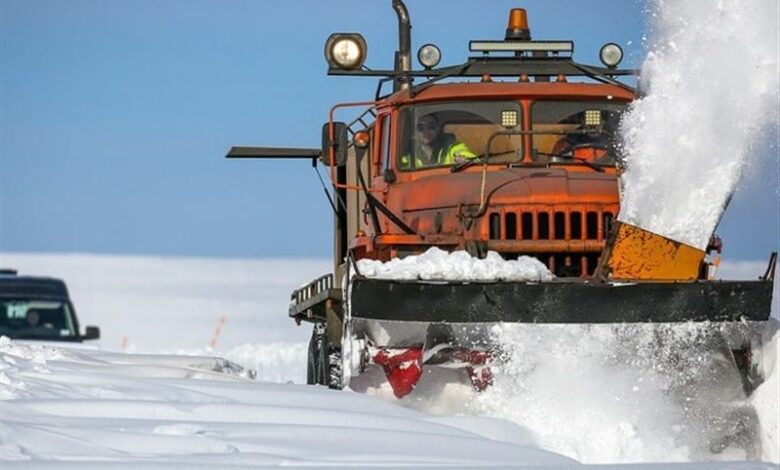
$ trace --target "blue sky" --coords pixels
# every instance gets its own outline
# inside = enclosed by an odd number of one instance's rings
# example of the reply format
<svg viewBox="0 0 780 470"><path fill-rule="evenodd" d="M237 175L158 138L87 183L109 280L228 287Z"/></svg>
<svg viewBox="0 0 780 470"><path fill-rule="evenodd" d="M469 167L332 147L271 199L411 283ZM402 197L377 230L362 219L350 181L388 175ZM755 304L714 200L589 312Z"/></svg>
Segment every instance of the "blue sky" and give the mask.
<svg viewBox="0 0 780 470"><path fill-rule="evenodd" d="M222 155L233 144L317 147L320 127L332 103L370 99L376 87L373 79L327 77L322 51L325 39L333 31L359 31L367 38L371 68L390 67L397 42L395 16L388 0L258 2L228 1L138 0L130 2L1 0L0 219L0 250L7 251L84 252L202 256L325 257L330 255L331 212L308 162L226 161ZM529 9L532 32L536 38L576 40L575 58L595 64L600 44L615 40L627 50L626 66L637 66L642 60L641 40L645 32L644 3L624 0L580 1L481 1L407 0L412 20L413 50L429 41L441 46L444 64L460 63L468 55L467 40L502 38L508 9L522 5ZM762 258L779 244L776 147L764 166L749 172L718 232L724 237L728 256L742 259Z"/></svg>

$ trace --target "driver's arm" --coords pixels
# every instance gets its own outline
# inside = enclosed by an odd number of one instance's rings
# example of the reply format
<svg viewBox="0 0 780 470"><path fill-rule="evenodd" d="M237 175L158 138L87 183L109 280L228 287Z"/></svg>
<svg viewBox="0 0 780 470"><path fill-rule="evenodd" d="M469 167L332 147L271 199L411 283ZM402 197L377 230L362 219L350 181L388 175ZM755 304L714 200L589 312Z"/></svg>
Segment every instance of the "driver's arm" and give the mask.
<svg viewBox="0 0 780 470"><path fill-rule="evenodd" d="M452 144L448 150L443 163L447 165L455 163L459 163L467 160L472 159L478 156L468 148L464 143L460 142L456 142Z"/></svg>

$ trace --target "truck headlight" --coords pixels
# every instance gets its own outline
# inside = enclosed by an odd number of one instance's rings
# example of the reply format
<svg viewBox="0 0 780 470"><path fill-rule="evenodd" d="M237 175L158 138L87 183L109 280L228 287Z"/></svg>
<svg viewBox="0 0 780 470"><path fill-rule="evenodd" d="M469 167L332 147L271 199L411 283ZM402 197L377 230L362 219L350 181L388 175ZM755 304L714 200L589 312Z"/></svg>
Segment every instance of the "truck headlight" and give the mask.
<svg viewBox="0 0 780 470"><path fill-rule="evenodd" d="M613 43L606 43L601 49L599 55L602 63L609 68L616 68L623 59L623 51L621 47L617 44Z"/></svg>
<svg viewBox="0 0 780 470"><path fill-rule="evenodd" d="M328 63L329 67L348 70L355 70L361 68L366 59L367 51L367 45L362 35L355 33L335 33L330 35L325 44L325 56Z"/></svg>
<svg viewBox="0 0 780 470"><path fill-rule="evenodd" d="M418 51L418 60L425 68L430 69L438 65L441 60L442 55L440 49L433 44L424 44Z"/></svg>

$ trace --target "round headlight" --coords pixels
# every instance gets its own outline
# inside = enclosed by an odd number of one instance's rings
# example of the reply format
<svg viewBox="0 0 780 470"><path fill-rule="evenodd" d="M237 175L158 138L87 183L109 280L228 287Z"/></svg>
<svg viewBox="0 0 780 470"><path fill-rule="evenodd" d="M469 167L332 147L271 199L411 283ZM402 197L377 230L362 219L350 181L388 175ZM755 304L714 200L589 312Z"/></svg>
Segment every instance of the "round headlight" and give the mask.
<svg viewBox="0 0 780 470"><path fill-rule="evenodd" d="M438 65L441 59L441 53L440 49L436 46L432 44L424 44L418 51L418 60L422 66L429 69Z"/></svg>
<svg viewBox="0 0 780 470"><path fill-rule="evenodd" d="M623 51L621 47L617 44L613 43L607 43L601 48L600 53L600 59L604 65L610 68L615 68L622 61L623 55Z"/></svg>
<svg viewBox="0 0 780 470"><path fill-rule="evenodd" d="M326 59L330 67L351 70L359 69L363 64L365 60L367 51L367 46L363 37L359 34L352 33L350 34L337 33L331 35L326 42L325 51Z"/></svg>

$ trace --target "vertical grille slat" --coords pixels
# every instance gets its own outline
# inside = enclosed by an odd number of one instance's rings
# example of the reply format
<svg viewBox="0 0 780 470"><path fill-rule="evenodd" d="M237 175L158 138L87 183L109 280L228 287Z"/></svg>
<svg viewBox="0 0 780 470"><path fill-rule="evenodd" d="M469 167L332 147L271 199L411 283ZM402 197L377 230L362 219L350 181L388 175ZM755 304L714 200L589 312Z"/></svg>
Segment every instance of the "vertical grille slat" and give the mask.
<svg viewBox="0 0 780 470"><path fill-rule="evenodd" d="M489 238L493 240L497 240L501 239L501 226L500 215L497 213L491 213L489 217Z"/></svg>
<svg viewBox="0 0 780 470"><path fill-rule="evenodd" d="M509 212L505 216L505 229L506 233L505 235L505 239L510 240L517 240L517 214Z"/></svg>
<svg viewBox="0 0 780 470"><path fill-rule="evenodd" d="M579 212L571 212L570 215L570 222L571 232L570 237L574 240L578 240L582 239L582 214Z"/></svg>
<svg viewBox="0 0 780 470"><path fill-rule="evenodd" d="M563 212L554 212L554 228L553 232L555 240L562 240L566 239L566 214Z"/></svg>
<svg viewBox="0 0 780 470"><path fill-rule="evenodd" d="M598 232L599 218L597 212L587 212L586 217L586 238L590 240L594 240L598 239L599 231Z"/></svg>
<svg viewBox="0 0 780 470"><path fill-rule="evenodd" d="M550 217L548 212L539 212L537 215L538 235L538 239L542 240L546 240L550 239Z"/></svg>
<svg viewBox="0 0 780 470"><path fill-rule="evenodd" d="M529 212L522 212L521 220L522 240L532 240L534 237L534 233L533 214Z"/></svg>

